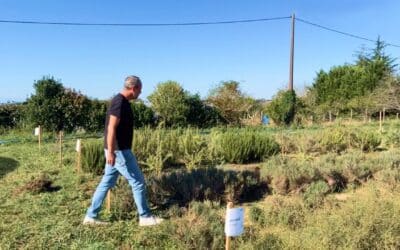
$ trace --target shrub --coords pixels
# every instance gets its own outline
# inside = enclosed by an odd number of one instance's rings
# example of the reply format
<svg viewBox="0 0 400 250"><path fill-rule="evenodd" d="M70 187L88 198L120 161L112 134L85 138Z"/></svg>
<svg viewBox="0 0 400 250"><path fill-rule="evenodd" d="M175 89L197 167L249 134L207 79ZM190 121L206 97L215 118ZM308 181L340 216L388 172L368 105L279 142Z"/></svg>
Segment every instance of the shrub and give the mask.
<svg viewBox="0 0 400 250"><path fill-rule="evenodd" d="M245 163L264 160L263 159L275 154L279 152L279 146L272 137L269 136L264 133L258 133L254 131L248 130L244 130L246 131L235 129L234 131L233 129L222 133L212 134L216 137L211 142L217 144L210 146L214 151L215 149L217 155L221 155L223 159L230 163Z"/></svg>
<svg viewBox="0 0 400 250"><path fill-rule="evenodd" d="M287 91L279 91L278 93L268 105L266 108L266 112L277 125L289 125L293 121L295 114L296 98L296 94L292 89Z"/></svg>
<svg viewBox="0 0 400 250"><path fill-rule="evenodd" d="M205 138L200 134L198 130L186 129L183 133L179 138L179 151L180 157L188 169L192 169L197 166L201 164L206 160L207 154L207 147Z"/></svg>
<svg viewBox="0 0 400 250"><path fill-rule="evenodd" d="M153 126L155 123L155 116L154 112L151 108L146 106L141 100L138 100L138 101L131 103L131 106L134 118L134 124L135 128L141 128L147 126Z"/></svg>
<svg viewBox="0 0 400 250"><path fill-rule="evenodd" d="M351 135L351 144L356 148L358 148L363 151L375 151L381 143L381 138L380 138L378 133L376 132L360 130L358 131L354 131Z"/></svg>
<svg viewBox="0 0 400 250"><path fill-rule="evenodd" d="M188 171L184 170L167 173L157 176L153 176L148 179L149 193L149 199L154 205L161 206L169 206L176 204L183 206L194 200L198 201L209 200L221 202L229 200L236 201L248 201L261 198L269 189L266 183L258 178L256 173L248 171L237 172L231 171L225 171L214 168L202 168Z"/></svg>
<svg viewBox="0 0 400 250"><path fill-rule="evenodd" d="M349 134L348 130L344 128L337 127L335 128L331 128L323 131L320 137L320 143L324 151L333 152L339 153L346 150L349 147L350 143L349 139Z"/></svg>
<svg viewBox="0 0 400 250"><path fill-rule="evenodd" d="M154 171L159 173L163 170L167 163L176 163L178 147L178 135L181 131L174 130L170 131L165 129L156 128L158 129L151 129L147 126L146 128L135 131L134 139L133 144L133 151L137 158L140 164L144 165L149 170Z"/></svg>
<svg viewBox="0 0 400 250"><path fill-rule="evenodd" d="M251 207L249 213L249 217L251 222L258 224L260 226L265 226L266 224L266 217L264 212L261 208L257 207Z"/></svg>
<svg viewBox="0 0 400 250"><path fill-rule="evenodd" d="M82 143L81 156L82 163L82 167L83 171L97 175L102 175L104 172L105 161L105 157L103 141L97 140L95 141L89 141Z"/></svg>
<svg viewBox="0 0 400 250"><path fill-rule="evenodd" d="M15 127L21 122L22 118L23 111L24 105L22 104L13 103L9 103L7 104L0 104L0 128L13 128Z"/></svg>
<svg viewBox="0 0 400 250"><path fill-rule="evenodd" d="M304 200L305 204L311 208L315 208L320 206L323 202L325 196L329 191L330 190L328 184L323 181L318 181L310 184L305 191L303 195Z"/></svg>

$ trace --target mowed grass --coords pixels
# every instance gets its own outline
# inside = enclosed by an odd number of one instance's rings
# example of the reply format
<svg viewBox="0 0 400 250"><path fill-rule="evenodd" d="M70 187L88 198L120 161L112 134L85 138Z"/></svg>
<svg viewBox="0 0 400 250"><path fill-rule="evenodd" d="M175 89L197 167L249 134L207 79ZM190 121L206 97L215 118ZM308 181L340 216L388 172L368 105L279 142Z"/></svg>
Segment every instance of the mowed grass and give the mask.
<svg viewBox="0 0 400 250"><path fill-rule="evenodd" d="M90 202L91 196L100 178L87 173L77 173L75 167L75 141L67 140L64 145L62 166L59 159L58 145L50 140L43 145L40 153L36 142L32 139L22 143L0 145L0 249L186 249L224 249L224 236L223 232L225 205L220 203L194 201L184 208L174 206L164 210L154 210L154 213L167 218L166 222L156 227L139 228L135 214L129 219L119 219L115 214L118 207L113 207L110 214L103 210L101 218L113 222L109 225L97 227L81 225L86 210ZM396 146L373 152L364 152L353 150L340 153L309 154L305 150L286 155L277 155L258 165L264 178L277 178L286 174L295 181L296 176L304 175L312 179L315 173L312 169L320 169L322 175L331 171L340 171L346 174L349 182L345 189L340 192L324 192L323 182L313 185L294 182L286 194L279 194L274 188L275 182L270 182L271 192L259 201L245 204L245 234L232 240L232 249L400 249L400 178L400 151ZM55 189L50 192L30 193L26 184L43 176L47 176ZM312 136L323 128L303 130L301 133ZM229 165L229 169L236 168L246 169L246 165L235 166ZM369 169L373 173L366 178L361 178ZM277 131L277 136L291 133L283 131ZM253 163L249 168L255 168Z"/></svg>

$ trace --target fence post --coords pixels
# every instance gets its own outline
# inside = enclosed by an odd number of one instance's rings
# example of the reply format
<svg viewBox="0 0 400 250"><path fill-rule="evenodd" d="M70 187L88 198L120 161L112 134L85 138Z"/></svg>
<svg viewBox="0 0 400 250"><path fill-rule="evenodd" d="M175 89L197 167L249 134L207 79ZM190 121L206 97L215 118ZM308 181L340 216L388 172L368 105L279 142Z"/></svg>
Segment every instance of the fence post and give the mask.
<svg viewBox="0 0 400 250"><path fill-rule="evenodd" d="M350 121L352 122L353 114L353 110L351 109Z"/></svg>
<svg viewBox="0 0 400 250"><path fill-rule="evenodd" d="M81 147L82 149L81 144L81 139L77 139L76 149L77 153L77 164L76 169L79 174L81 170Z"/></svg>
<svg viewBox="0 0 400 250"><path fill-rule="evenodd" d="M64 165L63 164L63 151L62 153L63 147L62 148L63 138L63 131L60 131L59 134L59 142L60 158L60 166Z"/></svg>
<svg viewBox="0 0 400 250"><path fill-rule="evenodd" d="M41 132L41 127L39 124L38 129L39 131L38 136L39 152L41 149L41 136L42 130Z"/></svg>

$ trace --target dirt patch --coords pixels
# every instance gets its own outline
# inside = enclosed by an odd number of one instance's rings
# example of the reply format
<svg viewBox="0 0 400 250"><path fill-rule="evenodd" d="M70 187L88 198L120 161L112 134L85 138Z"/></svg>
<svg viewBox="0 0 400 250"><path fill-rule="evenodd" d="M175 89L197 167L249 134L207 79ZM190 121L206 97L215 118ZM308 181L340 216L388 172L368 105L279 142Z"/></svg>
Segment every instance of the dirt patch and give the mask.
<svg viewBox="0 0 400 250"><path fill-rule="evenodd" d="M45 192L55 192L61 189L61 187L59 186L52 186L53 182L49 177L47 174L41 174L41 175L33 179L27 183L23 186L19 188L15 191L16 194L20 193L27 192L34 194L37 194Z"/></svg>

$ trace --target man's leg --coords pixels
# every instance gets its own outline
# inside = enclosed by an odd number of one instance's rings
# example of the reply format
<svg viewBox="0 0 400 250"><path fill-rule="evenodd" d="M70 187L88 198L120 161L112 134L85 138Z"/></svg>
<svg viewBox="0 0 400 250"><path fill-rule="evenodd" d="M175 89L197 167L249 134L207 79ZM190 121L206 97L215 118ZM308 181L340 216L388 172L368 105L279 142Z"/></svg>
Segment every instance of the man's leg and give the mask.
<svg viewBox="0 0 400 250"><path fill-rule="evenodd" d="M121 151L116 151L116 167L121 175L125 177L132 188L133 196L140 217L146 217L151 216L151 212L148 206L146 198L146 187L144 178L142 173L139 167L136 159L131 150L123 150Z"/></svg>
<svg viewBox="0 0 400 250"><path fill-rule="evenodd" d="M105 172L103 176L101 181L97 187L95 192L93 196L91 205L88 209L86 215L88 217L92 218L96 218L101 208L102 204L109 189L115 186L117 178L118 178L119 174L116 168L106 164L105 168Z"/></svg>

